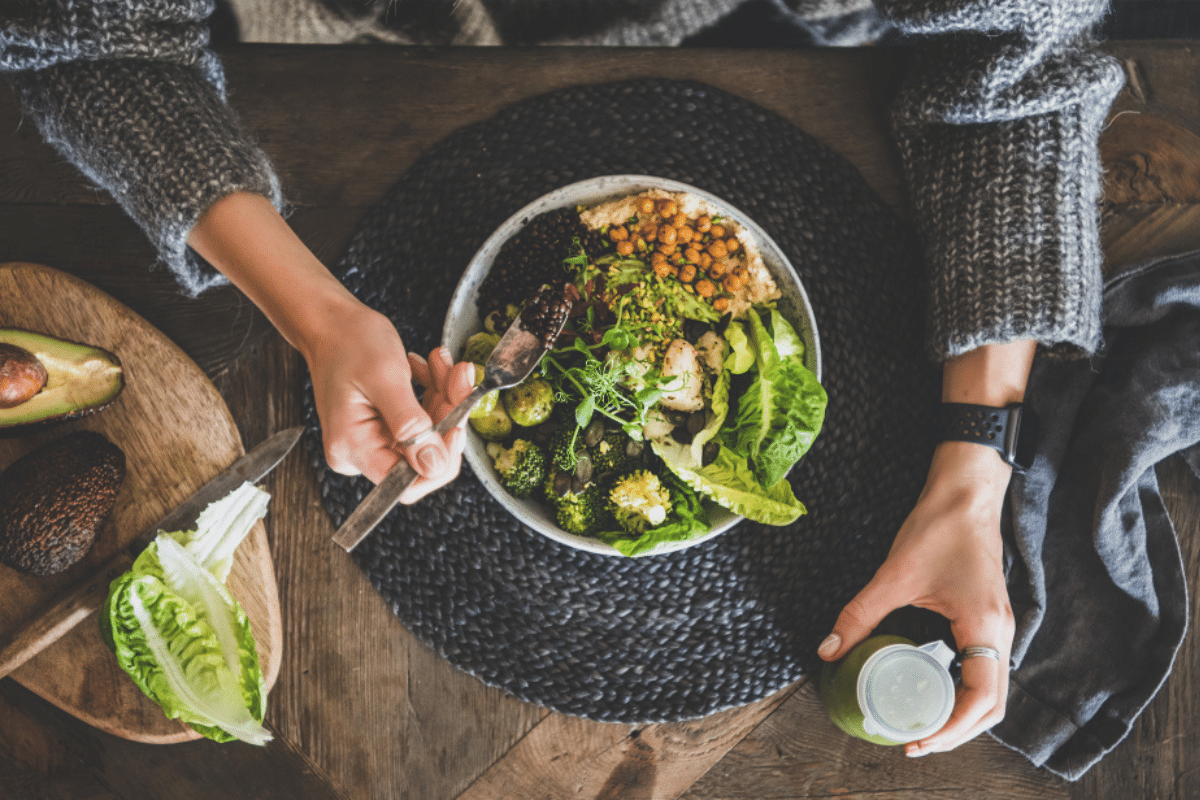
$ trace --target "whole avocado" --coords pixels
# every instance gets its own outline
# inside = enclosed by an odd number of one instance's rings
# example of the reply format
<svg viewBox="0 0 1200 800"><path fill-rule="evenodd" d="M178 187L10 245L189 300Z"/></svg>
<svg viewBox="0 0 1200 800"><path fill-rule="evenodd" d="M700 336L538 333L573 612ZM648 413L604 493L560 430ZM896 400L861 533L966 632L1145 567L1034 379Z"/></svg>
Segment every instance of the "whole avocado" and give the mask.
<svg viewBox="0 0 1200 800"><path fill-rule="evenodd" d="M101 527L112 511L125 476L125 454L100 433L81 431L60 439L17 460L0 475L0 563L27 574L50 575L63 571L85 556Z"/></svg>

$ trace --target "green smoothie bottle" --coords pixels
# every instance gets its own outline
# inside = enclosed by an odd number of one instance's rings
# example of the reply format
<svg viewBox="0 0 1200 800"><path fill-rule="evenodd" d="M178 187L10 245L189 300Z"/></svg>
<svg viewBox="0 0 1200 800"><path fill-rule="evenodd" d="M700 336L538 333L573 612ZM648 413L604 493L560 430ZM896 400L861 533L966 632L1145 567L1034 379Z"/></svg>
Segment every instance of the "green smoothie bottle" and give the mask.
<svg viewBox="0 0 1200 800"><path fill-rule="evenodd" d="M900 636L880 635L865 639L839 662L824 664L820 681L820 698L831 720L847 734L881 745L896 745L918 740L939 730L950 717L955 698L953 681L948 670L955 652L939 640L920 646Z"/></svg>

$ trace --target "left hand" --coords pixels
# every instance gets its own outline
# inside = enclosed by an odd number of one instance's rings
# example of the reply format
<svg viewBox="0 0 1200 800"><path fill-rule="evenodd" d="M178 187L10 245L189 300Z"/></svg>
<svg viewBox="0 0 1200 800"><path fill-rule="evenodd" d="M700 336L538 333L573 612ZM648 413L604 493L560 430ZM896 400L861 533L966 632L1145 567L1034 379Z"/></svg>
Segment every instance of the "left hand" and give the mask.
<svg viewBox="0 0 1200 800"><path fill-rule="evenodd" d="M923 494L899 531L888 557L870 582L841 612L833 631L817 652L826 661L838 660L869 635L888 613L907 604L929 609L947 618L959 649L982 644L1000 651L999 662L981 656L965 660L953 713L943 728L922 740L905 745L909 757L950 750L1003 720L1007 697L1010 655L1015 626L1006 588L999 518L1011 470L992 450L971 443L945 442L938 447Z"/></svg>

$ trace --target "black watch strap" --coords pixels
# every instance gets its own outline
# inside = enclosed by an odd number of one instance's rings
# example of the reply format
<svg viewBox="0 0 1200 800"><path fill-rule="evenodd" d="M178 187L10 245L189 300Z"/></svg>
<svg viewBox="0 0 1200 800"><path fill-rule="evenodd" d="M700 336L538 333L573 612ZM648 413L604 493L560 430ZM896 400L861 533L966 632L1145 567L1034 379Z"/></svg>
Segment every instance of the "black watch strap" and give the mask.
<svg viewBox="0 0 1200 800"><path fill-rule="evenodd" d="M961 441L979 444L995 449L1003 460L1018 470L1026 470L1032 463L1037 432L1037 421L1035 415L1020 403L999 407L954 403L942 403L940 410L937 431L938 441Z"/></svg>

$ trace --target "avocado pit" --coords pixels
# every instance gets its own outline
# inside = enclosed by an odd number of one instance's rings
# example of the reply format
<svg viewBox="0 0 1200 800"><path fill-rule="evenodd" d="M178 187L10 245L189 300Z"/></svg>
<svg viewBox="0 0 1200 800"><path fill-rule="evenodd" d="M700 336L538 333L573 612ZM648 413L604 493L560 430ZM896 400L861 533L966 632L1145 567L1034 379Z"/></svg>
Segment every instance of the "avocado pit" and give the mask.
<svg viewBox="0 0 1200 800"><path fill-rule="evenodd" d="M0 409L10 409L25 403L43 389L47 382L48 373L44 365L30 351L12 344L0 343Z"/></svg>

